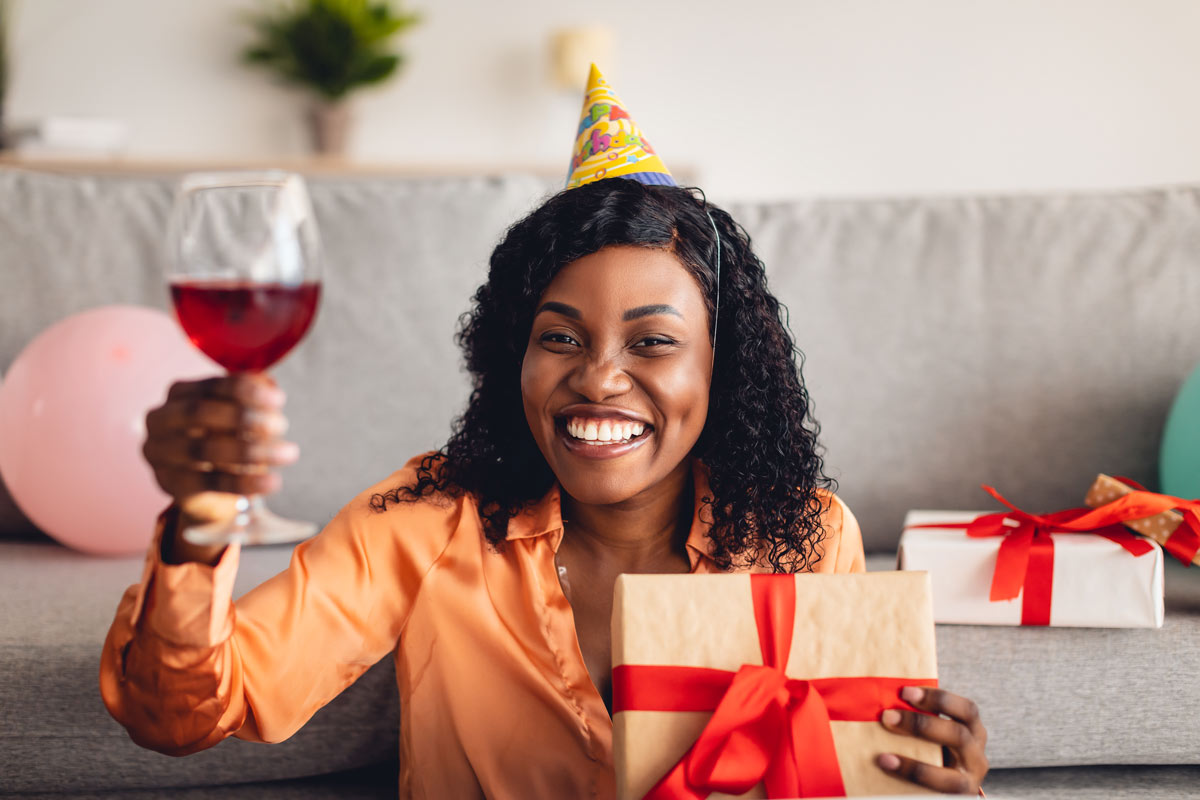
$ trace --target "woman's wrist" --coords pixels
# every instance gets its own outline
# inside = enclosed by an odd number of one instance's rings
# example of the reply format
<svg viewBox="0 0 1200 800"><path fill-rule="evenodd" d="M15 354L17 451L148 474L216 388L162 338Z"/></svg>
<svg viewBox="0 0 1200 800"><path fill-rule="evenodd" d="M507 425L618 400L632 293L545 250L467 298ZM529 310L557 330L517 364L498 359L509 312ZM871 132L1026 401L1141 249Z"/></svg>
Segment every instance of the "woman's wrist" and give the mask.
<svg viewBox="0 0 1200 800"><path fill-rule="evenodd" d="M163 563L173 565L188 563L202 563L212 567L217 564L226 549L226 545L195 545L183 538L183 531L189 527L212 521L207 519L194 517L184 512L177 503L173 503L164 516L164 522L161 540L160 557Z"/></svg>

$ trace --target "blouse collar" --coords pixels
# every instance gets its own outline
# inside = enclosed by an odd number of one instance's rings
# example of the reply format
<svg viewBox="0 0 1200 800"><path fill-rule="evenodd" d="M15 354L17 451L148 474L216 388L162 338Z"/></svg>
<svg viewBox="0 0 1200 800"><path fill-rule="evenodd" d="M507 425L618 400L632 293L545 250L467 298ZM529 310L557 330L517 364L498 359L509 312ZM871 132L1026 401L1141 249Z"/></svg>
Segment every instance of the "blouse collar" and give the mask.
<svg viewBox="0 0 1200 800"><path fill-rule="evenodd" d="M527 539L547 535L552 536L553 547L556 552L563 534L560 486L556 483L540 500L525 506L523 510L509 519L505 540ZM711 510L706 510L703 501L710 493L708 469L697 459L692 459L694 496L693 515L688 537L685 544L691 568L695 570L703 558L711 561L713 544L707 533L712 525Z"/></svg>

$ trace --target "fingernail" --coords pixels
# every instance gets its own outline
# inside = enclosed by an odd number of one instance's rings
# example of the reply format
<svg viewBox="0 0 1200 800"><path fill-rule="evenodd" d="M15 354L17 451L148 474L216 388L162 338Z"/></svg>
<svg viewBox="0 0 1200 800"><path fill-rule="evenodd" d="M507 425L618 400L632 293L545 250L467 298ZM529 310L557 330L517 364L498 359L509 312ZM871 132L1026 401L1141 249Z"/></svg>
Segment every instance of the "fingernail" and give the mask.
<svg viewBox="0 0 1200 800"><path fill-rule="evenodd" d="M916 704L922 701L925 695L925 689L918 687L904 687L901 691L900 695L902 699L911 704Z"/></svg>
<svg viewBox="0 0 1200 800"><path fill-rule="evenodd" d="M299 457L300 451L299 447L296 443L290 442L283 442L278 445L278 456L280 459L293 460Z"/></svg>
<svg viewBox="0 0 1200 800"><path fill-rule="evenodd" d="M252 408L244 408L242 418L242 423L246 428L268 430L271 423L272 416L266 412Z"/></svg>
<svg viewBox="0 0 1200 800"><path fill-rule="evenodd" d="M282 436L287 430L286 419L279 413L250 410L247 414L245 421L248 426L260 430L269 436Z"/></svg>
<svg viewBox="0 0 1200 800"><path fill-rule="evenodd" d="M899 769L900 765L900 759L896 755L888 753L880 755L877 760L878 765L882 768L888 771L895 771Z"/></svg>
<svg viewBox="0 0 1200 800"><path fill-rule="evenodd" d="M883 712L881 716L881 720L883 724L894 727L900 723L901 715L899 711L892 709L888 709Z"/></svg>
<svg viewBox="0 0 1200 800"><path fill-rule="evenodd" d="M258 401L264 405L275 407L280 407L286 402L286 394L280 388L269 386L261 385L256 388L256 394Z"/></svg>

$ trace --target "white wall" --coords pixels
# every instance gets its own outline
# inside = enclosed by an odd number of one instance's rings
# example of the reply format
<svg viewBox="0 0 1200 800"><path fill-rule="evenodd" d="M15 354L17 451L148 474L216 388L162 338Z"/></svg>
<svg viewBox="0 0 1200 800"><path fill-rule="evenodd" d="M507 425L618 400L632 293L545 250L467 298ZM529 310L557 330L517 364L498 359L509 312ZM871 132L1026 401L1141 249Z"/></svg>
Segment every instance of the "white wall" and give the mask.
<svg viewBox="0 0 1200 800"><path fill-rule="evenodd" d="M839 194L974 192L1130 186L1200 180L1200 2L1187 0L607 0L602 4L561 0L410 0L427 18L408 38L410 66L396 83L363 96L353 154L364 161L472 165L565 165L581 98L554 91L546 73L548 30L588 21L603 9L607 19L623 19L606 73L666 162L695 167L710 196L720 200ZM299 97L235 61L245 35L236 15L254 0L17 0L15 74L9 103L12 118L69 112L120 117L135 129L129 154L151 158L247 158L304 153Z"/></svg>

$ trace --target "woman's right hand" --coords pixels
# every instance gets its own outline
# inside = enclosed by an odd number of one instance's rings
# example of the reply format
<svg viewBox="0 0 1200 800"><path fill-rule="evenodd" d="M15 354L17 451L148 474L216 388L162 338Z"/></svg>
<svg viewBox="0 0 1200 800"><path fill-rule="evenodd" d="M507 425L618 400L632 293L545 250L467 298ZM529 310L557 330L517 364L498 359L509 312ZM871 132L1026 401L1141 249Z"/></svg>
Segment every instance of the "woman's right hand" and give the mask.
<svg viewBox="0 0 1200 800"><path fill-rule="evenodd" d="M288 425L281 411L286 397L271 378L262 374L237 374L197 381L175 382L163 405L148 412L146 420L147 438L142 451L162 489L173 498L180 513L179 522L169 540L165 530L163 554L170 562L199 561L214 563L223 551L223 546L194 546L182 539L181 530L192 525L230 521L236 514L239 495L270 494L281 486L280 476L271 469L295 462L299 455L298 446L281 438Z"/></svg>

